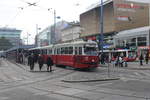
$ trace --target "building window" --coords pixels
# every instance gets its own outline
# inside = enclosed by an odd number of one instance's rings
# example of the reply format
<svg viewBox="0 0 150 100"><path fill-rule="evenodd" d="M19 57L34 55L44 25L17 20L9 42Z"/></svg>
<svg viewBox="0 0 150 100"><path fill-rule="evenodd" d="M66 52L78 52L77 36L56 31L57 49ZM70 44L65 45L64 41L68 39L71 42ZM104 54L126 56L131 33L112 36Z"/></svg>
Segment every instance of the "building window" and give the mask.
<svg viewBox="0 0 150 100"><path fill-rule="evenodd" d="M137 38L138 46L146 46L146 41L147 41L146 37L139 37Z"/></svg>

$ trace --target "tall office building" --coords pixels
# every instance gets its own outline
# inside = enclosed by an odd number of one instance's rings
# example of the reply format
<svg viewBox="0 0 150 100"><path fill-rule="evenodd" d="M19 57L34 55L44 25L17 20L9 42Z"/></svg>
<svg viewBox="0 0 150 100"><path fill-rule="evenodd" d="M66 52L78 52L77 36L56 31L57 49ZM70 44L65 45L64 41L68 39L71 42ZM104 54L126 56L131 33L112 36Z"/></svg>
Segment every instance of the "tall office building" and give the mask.
<svg viewBox="0 0 150 100"><path fill-rule="evenodd" d="M4 37L10 41L8 42L11 42L13 46L17 46L21 44L22 43L20 37L20 35L22 31L20 30L9 28L0 28L0 38L3 37Z"/></svg>

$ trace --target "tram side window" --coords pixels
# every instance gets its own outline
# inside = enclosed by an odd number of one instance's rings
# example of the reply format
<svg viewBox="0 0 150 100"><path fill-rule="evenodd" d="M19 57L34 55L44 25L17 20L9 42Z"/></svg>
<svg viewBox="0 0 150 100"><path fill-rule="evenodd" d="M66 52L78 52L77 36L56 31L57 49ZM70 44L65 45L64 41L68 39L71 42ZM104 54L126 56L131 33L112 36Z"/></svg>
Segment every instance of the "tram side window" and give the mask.
<svg viewBox="0 0 150 100"><path fill-rule="evenodd" d="M54 52L55 55L57 53L57 49L55 47Z"/></svg>
<svg viewBox="0 0 150 100"><path fill-rule="evenodd" d="M47 49L45 49L44 51L43 49L43 54L47 54Z"/></svg>
<svg viewBox="0 0 150 100"><path fill-rule="evenodd" d="M79 54L82 55L82 47L79 47Z"/></svg>
<svg viewBox="0 0 150 100"><path fill-rule="evenodd" d="M65 48L63 46L61 49L61 54L65 54Z"/></svg>
<svg viewBox="0 0 150 100"><path fill-rule="evenodd" d="M47 49L45 49L45 54L47 54Z"/></svg>
<svg viewBox="0 0 150 100"><path fill-rule="evenodd" d="M52 54L52 49L49 49L49 54Z"/></svg>
<svg viewBox="0 0 150 100"><path fill-rule="evenodd" d="M41 50L41 54L47 54L46 51L47 50Z"/></svg>
<svg viewBox="0 0 150 100"><path fill-rule="evenodd" d="M42 49L40 53L43 54L44 54L43 51Z"/></svg>
<svg viewBox="0 0 150 100"><path fill-rule="evenodd" d="M57 48L57 54L58 54L62 53L60 52L60 48Z"/></svg>
<svg viewBox="0 0 150 100"><path fill-rule="evenodd" d="M79 54L78 53L78 49L79 48L75 47L75 55Z"/></svg>
<svg viewBox="0 0 150 100"><path fill-rule="evenodd" d="M69 47L69 54L73 54L73 47Z"/></svg>
<svg viewBox="0 0 150 100"><path fill-rule="evenodd" d="M147 39L145 38L147 37L138 37L137 42L138 40L138 46L146 46Z"/></svg>
<svg viewBox="0 0 150 100"><path fill-rule="evenodd" d="M65 52L64 50L65 54L69 54L69 52L68 47L65 47Z"/></svg>

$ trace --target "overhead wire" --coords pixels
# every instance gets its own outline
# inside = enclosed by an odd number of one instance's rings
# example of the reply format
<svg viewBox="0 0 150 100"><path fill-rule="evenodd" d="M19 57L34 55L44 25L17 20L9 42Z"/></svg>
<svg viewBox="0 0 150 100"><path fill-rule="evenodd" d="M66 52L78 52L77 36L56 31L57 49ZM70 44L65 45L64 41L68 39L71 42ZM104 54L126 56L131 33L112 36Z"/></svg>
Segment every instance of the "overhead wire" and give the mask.
<svg viewBox="0 0 150 100"><path fill-rule="evenodd" d="M20 13L23 11L18 11L20 12L16 12L18 13L14 16L12 18L8 23L6 26L9 26L14 23L12 22L17 19L16 18L20 15ZM19 9L24 10L22 8Z"/></svg>

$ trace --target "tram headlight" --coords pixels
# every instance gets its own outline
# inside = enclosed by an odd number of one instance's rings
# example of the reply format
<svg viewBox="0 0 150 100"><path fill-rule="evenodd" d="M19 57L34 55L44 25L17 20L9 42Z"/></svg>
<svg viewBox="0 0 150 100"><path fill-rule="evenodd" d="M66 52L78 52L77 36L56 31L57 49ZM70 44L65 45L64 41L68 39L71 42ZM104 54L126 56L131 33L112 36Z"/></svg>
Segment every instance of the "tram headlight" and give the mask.
<svg viewBox="0 0 150 100"><path fill-rule="evenodd" d="M92 62L95 62L94 58L93 60L92 58Z"/></svg>

